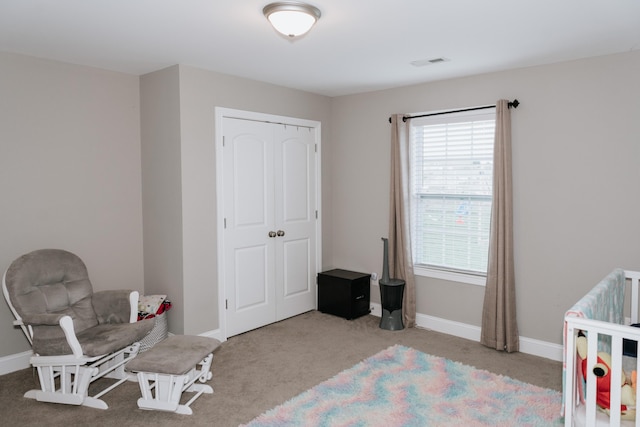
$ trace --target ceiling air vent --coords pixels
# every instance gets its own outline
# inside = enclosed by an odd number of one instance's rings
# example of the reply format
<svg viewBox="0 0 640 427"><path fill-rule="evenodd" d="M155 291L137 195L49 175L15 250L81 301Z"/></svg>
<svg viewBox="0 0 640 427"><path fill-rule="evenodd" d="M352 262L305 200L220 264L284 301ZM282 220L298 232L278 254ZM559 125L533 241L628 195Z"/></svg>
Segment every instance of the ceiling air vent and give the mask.
<svg viewBox="0 0 640 427"><path fill-rule="evenodd" d="M439 63L451 61L449 59L441 57L438 58L426 59L425 59L413 61L412 60L411 65L418 67L426 66L427 65L431 65Z"/></svg>

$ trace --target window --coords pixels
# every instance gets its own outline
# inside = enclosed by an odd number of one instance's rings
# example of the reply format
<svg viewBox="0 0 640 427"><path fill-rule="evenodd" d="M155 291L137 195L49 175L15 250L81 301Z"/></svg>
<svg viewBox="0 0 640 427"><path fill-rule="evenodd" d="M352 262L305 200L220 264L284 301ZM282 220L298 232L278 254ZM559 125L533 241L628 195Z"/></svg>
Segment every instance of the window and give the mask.
<svg viewBox="0 0 640 427"><path fill-rule="evenodd" d="M443 278L480 284L484 284L487 269L492 193L493 152L495 125L495 109L481 110L441 114L411 119L412 215L411 219L414 265L418 273Z"/></svg>

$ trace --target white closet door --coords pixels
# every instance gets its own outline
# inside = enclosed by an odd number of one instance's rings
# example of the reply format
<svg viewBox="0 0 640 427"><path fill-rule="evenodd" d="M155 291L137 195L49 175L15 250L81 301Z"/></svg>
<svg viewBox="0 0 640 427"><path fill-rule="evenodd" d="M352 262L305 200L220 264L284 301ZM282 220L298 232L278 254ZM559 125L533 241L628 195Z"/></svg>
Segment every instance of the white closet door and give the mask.
<svg viewBox="0 0 640 427"><path fill-rule="evenodd" d="M231 336L314 309L316 298L315 277L317 273L316 260L316 181L315 136L313 130L308 128L240 119L224 118L223 176L224 184L224 277L226 289L226 314L227 336Z"/></svg>
<svg viewBox="0 0 640 427"><path fill-rule="evenodd" d="M271 128L267 123L224 118L224 208L225 226L224 235L225 276L227 304L227 335L231 336L274 322L276 318L275 277L275 238L269 237L269 233L274 231L274 206L273 189L274 185L273 160L274 147Z"/></svg>
<svg viewBox="0 0 640 427"><path fill-rule="evenodd" d="M314 309L316 305L316 248L315 233L316 227L315 138L312 128L276 125L274 166L275 178L275 218L278 235L276 239L276 303L277 321Z"/></svg>

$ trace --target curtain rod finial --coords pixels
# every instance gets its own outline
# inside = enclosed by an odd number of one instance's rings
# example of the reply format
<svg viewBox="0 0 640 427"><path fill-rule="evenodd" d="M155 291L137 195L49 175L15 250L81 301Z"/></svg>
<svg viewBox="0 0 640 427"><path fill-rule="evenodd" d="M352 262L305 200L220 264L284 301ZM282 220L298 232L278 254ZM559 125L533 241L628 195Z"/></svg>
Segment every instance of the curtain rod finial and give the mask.
<svg viewBox="0 0 640 427"><path fill-rule="evenodd" d="M516 108L517 108L520 103L517 99L514 99L514 101L508 103L508 107L511 108L511 107Z"/></svg>
<svg viewBox="0 0 640 427"><path fill-rule="evenodd" d="M406 122L408 118L407 116L403 116L402 119L403 122ZM389 117L389 123L392 123L392 119L393 118Z"/></svg>

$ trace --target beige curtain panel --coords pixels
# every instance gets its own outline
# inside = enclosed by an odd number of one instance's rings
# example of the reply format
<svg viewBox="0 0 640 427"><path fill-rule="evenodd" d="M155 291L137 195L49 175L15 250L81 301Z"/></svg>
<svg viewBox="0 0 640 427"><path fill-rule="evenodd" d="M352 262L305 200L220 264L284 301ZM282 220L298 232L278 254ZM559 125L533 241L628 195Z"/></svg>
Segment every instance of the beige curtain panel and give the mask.
<svg viewBox="0 0 640 427"><path fill-rule="evenodd" d="M494 153L493 194L488 266L482 317L481 344L501 351L514 352L519 350L519 334L516 319L515 275L514 266L513 243L512 194L511 124L509 102L501 99L496 106L496 123Z"/></svg>
<svg viewBox="0 0 640 427"><path fill-rule="evenodd" d="M410 146L408 126L402 119L402 115L396 114L391 117L392 134L391 139L391 174L390 197L389 230L389 272L391 277L405 280L405 285L402 310L403 316L404 327L415 327L416 309L415 284L411 247L409 214L410 214L410 166L409 152Z"/></svg>

